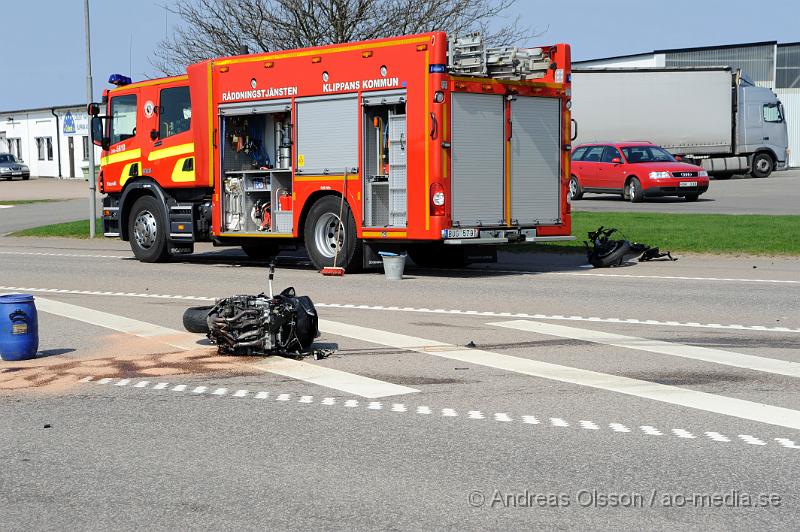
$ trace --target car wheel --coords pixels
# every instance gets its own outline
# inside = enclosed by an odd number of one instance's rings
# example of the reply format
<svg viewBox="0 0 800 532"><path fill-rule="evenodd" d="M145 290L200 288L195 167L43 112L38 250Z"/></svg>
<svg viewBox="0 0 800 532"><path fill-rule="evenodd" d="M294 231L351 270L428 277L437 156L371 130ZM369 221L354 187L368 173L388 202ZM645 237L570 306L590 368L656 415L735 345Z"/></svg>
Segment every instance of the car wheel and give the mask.
<svg viewBox="0 0 800 532"><path fill-rule="evenodd" d="M575 175L571 175L569 182L569 198L572 200L578 200L582 199L583 195L583 191L581 187L577 177Z"/></svg>
<svg viewBox="0 0 800 532"><path fill-rule="evenodd" d="M751 176L757 178L765 178L769 176L773 170L774 162L771 156L766 153L758 153L754 155L752 162Z"/></svg>
<svg viewBox="0 0 800 532"><path fill-rule="evenodd" d="M30 178L30 176L24 176L23 175L22 180L29 180Z"/></svg>
<svg viewBox="0 0 800 532"><path fill-rule="evenodd" d="M699 197L699 194L689 194L684 197L686 201L691 202L697 201Z"/></svg>
<svg viewBox="0 0 800 532"><path fill-rule="evenodd" d="M356 224L351 210L346 202L341 208L342 215L340 220L339 214L341 197L337 196L325 196L314 203L310 210L304 226L305 247L312 262L317 269L333 266L336 259L336 266L344 268L349 271L357 271L362 268L363 250L363 244L357 237Z"/></svg>
<svg viewBox="0 0 800 532"><path fill-rule="evenodd" d="M640 182L637 177L633 177L627 182L626 187L627 197L631 203L637 203L643 201L644 195L643 190Z"/></svg>
<svg viewBox="0 0 800 532"><path fill-rule="evenodd" d="M167 261L170 256L167 245L166 224L161 213L158 200L151 196L143 196L134 203L128 222L128 232L131 249L138 260L150 263Z"/></svg>
<svg viewBox="0 0 800 532"><path fill-rule="evenodd" d="M276 256L279 252L279 248L277 244L273 242L262 242L264 243L243 245L242 249L249 258L260 260L268 260Z"/></svg>

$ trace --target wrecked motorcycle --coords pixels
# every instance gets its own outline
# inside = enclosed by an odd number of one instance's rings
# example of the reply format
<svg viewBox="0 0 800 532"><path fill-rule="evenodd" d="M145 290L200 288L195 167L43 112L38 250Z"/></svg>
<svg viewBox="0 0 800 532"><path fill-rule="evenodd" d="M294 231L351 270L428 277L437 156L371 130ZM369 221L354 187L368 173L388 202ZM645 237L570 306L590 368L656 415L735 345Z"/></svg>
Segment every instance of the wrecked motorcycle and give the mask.
<svg viewBox="0 0 800 532"><path fill-rule="evenodd" d="M185 310L183 319L185 328L191 332L205 333L211 342L217 346L220 353L231 355L280 355L299 356L309 351L315 338L319 336L317 312L311 299L306 296L297 296L293 287L289 287L276 296L272 295L272 282L274 275L274 265L270 265L269 278L269 296L263 293L256 295L238 295L218 300L214 306L196 307Z"/></svg>
<svg viewBox="0 0 800 532"><path fill-rule="evenodd" d="M678 260L671 256L669 251L661 252L658 247L652 247L645 244L635 242L631 243L627 240L618 240L609 238L618 230L614 228L606 229L601 225L597 230L588 233L589 242L583 241L587 251L587 258L590 264L597 268L619 266L627 260L639 256L639 263L663 258L672 261Z"/></svg>

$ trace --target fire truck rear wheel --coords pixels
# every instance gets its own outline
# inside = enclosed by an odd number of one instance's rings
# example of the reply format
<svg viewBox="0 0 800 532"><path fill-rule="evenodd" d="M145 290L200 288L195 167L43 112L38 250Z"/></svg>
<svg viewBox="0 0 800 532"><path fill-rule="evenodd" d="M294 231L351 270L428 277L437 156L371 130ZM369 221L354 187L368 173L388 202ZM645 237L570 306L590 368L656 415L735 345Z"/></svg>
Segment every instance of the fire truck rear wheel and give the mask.
<svg viewBox="0 0 800 532"><path fill-rule="evenodd" d="M160 210L158 201L153 196L143 196L134 203L128 222L128 233L132 251L138 260L151 263L167 261L170 255L167 244L166 225Z"/></svg>
<svg viewBox="0 0 800 532"><path fill-rule="evenodd" d="M333 266L339 266L350 272L360 270L363 265L363 244L357 237L356 225L353 214L347 203L343 204L341 221L339 217L341 197L337 196L326 196L316 201L309 211L304 227L304 233L305 245L310 259L317 269Z"/></svg>

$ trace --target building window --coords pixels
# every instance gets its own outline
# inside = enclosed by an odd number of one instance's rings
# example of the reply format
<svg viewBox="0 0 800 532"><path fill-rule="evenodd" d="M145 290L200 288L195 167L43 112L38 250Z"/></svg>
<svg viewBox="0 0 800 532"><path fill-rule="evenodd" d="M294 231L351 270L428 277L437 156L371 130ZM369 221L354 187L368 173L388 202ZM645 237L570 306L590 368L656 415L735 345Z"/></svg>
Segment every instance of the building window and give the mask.
<svg viewBox="0 0 800 532"><path fill-rule="evenodd" d="M160 138L166 138L189 130L191 118L191 106L189 86L163 89L160 93L159 117L160 131L159 129Z"/></svg>
<svg viewBox="0 0 800 532"><path fill-rule="evenodd" d="M89 137L87 136L83 136L82 139L83 156L83 160L86 161L89 159L89 145L90 147L89 141Z"/></svg>
<svg viewBox="0 0 800 532"><path fill-rule="evenodd" d="M39 161L44 161L46 157L46 145L44 137L36 137L35 140L37 148L37 157Z"/></svg>
<svg viewBox="0 0 800 532"><path fill-rule="evenodd" d="M21 138L9 138L5 140L7 140L8 148L8 152L13 155L14 155L17 160L21 160Z"/></svg>
<svg viewBox="0 0 800 532"><path fill-rule="evenodd" d="M46 137L46 142L47 160L52 162L53 158L53 152L52 137Z"/></svg>

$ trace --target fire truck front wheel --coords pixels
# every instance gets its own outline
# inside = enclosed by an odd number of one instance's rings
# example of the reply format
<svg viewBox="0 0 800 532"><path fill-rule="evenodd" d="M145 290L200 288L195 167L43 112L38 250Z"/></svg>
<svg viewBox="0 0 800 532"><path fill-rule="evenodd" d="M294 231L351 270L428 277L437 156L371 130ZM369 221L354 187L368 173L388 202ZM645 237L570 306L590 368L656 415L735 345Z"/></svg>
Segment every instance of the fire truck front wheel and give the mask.
<svg viewBox="0 0 800 532"><path fill-rule="evenodd" d="M325 196L316 201L309 211L304 227L304 233L305 245L310 259L317 269L333 266L340 266L350 271L359 270L362 266L363 243L357 238L356 224L351 210L346 202L341 206L341 196ZM340 219L340 208L342 214Z"/></svg>
<svg viewBox="0 0 800 532"><path fill-rule="evenodd" d="M169 258L169 252L167 244L166 225L157 199L151 196L143 196L134 203L128 222L130 244L133 252L137 259L143 262L163 262Z"/></svg>

